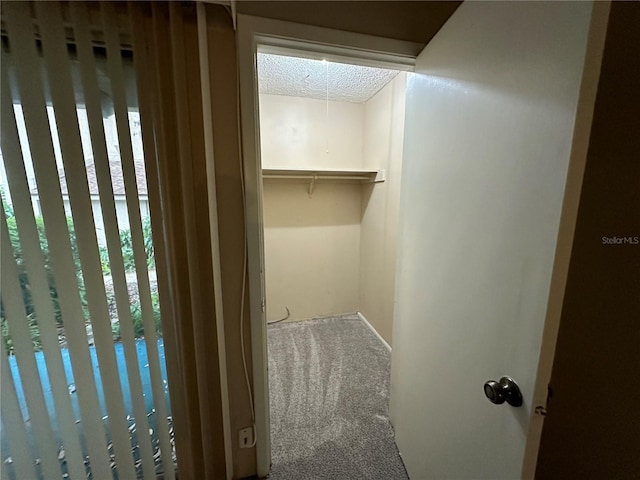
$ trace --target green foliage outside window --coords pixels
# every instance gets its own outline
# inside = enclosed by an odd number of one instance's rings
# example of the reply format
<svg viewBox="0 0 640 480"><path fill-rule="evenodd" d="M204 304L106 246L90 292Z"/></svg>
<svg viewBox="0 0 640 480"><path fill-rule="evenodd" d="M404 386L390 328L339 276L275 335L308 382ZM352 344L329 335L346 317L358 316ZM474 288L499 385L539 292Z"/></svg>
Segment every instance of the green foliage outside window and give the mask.
<svg viewBox="0 0 640 480"><path fill-rule="evenodd" d="M125 270L127 272L135 272L135 264L132 238L130 229L120 231L120 240ZM152 234L150 217L147 217L142 220L142 224L144 247L146 256L147 268L151 270L155 269L155 261ZM100 247L100 255L103 274L110 274L110 268L108 251L106 247Z"/></svg>
<svg viewBox="0 0 640 480"><path fill-rule="evenodd" d="M18 269L18 276L27 318L35 351L41 351L41 346L38 322L43 321L37 318L33 303L32 295L17 227L16 219L13 210L5 200L5 192L2 190L2 199L11 245ZM42 217L35 218L40 248L43 254L50 296L52 301L56 328L62 330L63 324L63 318L58 299L58 294L53 273L45 227ZM82 305L85 322L90 322L90 317L87 306L84 282L81 270L75 231L72 219L67 217L67 225L75 267L78 290ZM127 272L135 271L135 264L130 230L125 230L120 233L124 263ZM143 219L143 231L147 268L154 269L155 265L150 219ZM0 301L0 330L6 351L12 354L14 347L4 309L4 305ZM141 307L138 300L131 303L132 316L136 339L144 336ZM156 333L162 334L158 296L157 293L152 293L152 306ZM103 274L108 275L110 271L106 248L100 248L100 252ZM117 318L112 325L114 340L118 340L120 336L120 328ZM111 303L113 299L108 297L107 301Z"/></svg>

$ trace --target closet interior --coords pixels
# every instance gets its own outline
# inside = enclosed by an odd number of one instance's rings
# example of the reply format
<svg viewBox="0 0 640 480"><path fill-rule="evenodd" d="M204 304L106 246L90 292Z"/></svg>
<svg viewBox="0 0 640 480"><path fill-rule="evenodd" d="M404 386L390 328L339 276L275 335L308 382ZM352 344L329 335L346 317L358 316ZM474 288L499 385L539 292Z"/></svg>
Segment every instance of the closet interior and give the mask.
<svg viewBox="0 0 640 480"><path fill-rule="evenodd" d="M382 68L344 63L333 58L329 61L295 53L260 51L257 58L258 70L261 160L262 168L266 305L266 314L269 322L286 319L290 321L358 313L391 345L403 139L406 73Z"/></svg>

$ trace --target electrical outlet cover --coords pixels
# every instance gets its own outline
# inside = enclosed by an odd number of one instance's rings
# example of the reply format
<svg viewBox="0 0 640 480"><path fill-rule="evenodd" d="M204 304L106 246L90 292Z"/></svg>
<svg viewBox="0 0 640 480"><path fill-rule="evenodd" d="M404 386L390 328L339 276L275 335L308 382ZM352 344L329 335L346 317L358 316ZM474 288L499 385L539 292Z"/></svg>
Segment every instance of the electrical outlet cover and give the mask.
<svg viewBox="0 0 640 480"><path fill-rule="evenodd" d="M251 427L247 427L239 431L239 448L250 448L253 443L253 431Z"/></svg>

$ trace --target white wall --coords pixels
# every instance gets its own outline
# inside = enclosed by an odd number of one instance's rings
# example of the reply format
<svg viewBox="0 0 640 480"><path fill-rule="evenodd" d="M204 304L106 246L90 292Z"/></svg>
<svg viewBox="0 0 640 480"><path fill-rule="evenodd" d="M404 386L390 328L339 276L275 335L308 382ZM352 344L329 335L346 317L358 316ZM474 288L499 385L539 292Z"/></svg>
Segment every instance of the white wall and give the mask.
<svg viewBox="0 0 640 480"><path fill-rule="evenodd" d="M401 217L392 370L391 411L397 442L411 478L464 479L519 479L532 409L532 395L545 316L592 5L586 2L464 2L418 58L415 75L409 75L402 182ZM504 375L515 377L524 395L524 406L493 405L483 396L483 382Z"/></svg>
<svg viewBox="0 0 640 480"><path fill-rule="evenodd" d="M401 72L396 78L365 103L363 152L365 168L386 170L386 182L364 185L362 200L362 217L360 241L360 290L359 309L376 330L391 344L392 333L396 264L397 239L404 126L406 74Z"/></svg>
<svg viewBox="0 0 640 480"><path fill-rule="evenodd" d="M344 102L328 102L328 112L326 101L306 98L260 94L260 124L262 168L357 169L363 167L362 152L363 104Z"/></svg>

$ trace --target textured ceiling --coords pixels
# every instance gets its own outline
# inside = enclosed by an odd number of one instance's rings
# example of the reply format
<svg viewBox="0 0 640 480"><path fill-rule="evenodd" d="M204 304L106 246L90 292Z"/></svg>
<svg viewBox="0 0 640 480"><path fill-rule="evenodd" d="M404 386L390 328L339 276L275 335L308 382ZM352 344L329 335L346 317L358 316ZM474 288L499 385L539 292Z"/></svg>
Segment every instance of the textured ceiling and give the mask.
<svg viewBox="0 0 640 480"><path fill-rule="evenodd" d="M258 76L260 93L320 99L358 103L365 102L374 95L397 75L397 71L354 65L343 64L311 59L268 54L258 52Z"/></svg>

